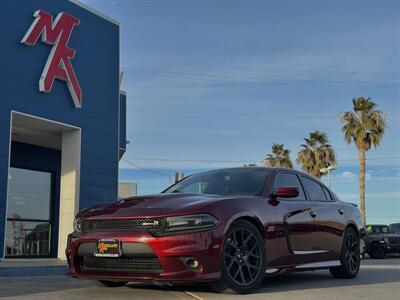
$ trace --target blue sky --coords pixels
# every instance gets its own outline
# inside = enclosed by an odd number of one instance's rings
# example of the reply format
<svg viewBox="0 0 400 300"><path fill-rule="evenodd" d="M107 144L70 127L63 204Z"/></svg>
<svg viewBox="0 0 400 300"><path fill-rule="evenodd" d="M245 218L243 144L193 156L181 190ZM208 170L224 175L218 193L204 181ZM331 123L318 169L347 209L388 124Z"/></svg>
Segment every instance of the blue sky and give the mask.
<svg viewBox="0 0 400 300"><path fill-rule="evenodd" d="M371 97L387 115L389 123L384 139L379 147L367 153L367 217L369 222L389 223L400 220L400 1L322 0L291 1L287 0L114 0L84 0L87 4L121 22L121 67L125 72L123 88L128 94L128 138L130 142L125 159L150 171L141 170L121 161L120 181L138 181L140 194L157 193L171 182L170 176L176 169L188 174L201 170L242 165L246 163L260 163L270 150L272 143L283 143L291 150L293 159L304 137L314 130L325 130L339 158L339 167L332 175L333 188L344 201L358 202L358 162L355 147L344 142L340 127L340 114L351 109L351 99L356 96Z"/></svg>

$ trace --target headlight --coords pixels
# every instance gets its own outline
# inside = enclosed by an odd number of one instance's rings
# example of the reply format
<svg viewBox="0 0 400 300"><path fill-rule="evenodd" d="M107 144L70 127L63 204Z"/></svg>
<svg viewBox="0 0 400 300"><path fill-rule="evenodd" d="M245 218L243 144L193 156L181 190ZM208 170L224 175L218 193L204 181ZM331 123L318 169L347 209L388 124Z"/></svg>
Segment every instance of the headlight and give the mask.
<svg viewBox="0 0 400 300"><path fill-rule="evenodd" d="M206 214L200 214L198 215L191 215L183 216L167 217L165 227L163 232L172 232L179 231L194 230L208 228L215 226L219 222L216 218L210 215Z"/></svg>
<svg viewBox="0 0 400 300"><path fill-rule="evenodd" d="M75 232L81 232L81 220L78 218L77 217L74 221L73 226Z"/></svg>

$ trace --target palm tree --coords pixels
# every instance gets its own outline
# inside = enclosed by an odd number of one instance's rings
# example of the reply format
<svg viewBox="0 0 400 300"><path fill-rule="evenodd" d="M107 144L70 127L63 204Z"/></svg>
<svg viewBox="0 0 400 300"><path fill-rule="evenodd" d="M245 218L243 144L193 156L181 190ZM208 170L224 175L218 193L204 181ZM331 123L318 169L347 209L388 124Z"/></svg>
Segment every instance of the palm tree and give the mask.
<svg viewBox="0 0 400 300"><path fill-rule="evenodd" d="M289 168L293 168L293 165L290 156L290 151L284 147L284 144L275 144L275 142L272 146L272 153L268 154L264 161L265 166L276 167Z"/></svg>
<svg viewBox="0 0 400 300"><path fill-rule="evenodd" d="M319 179L323 174L321 173L321 169L336 165L336 155L332 147L328 142L328 138L326 133L318 131L314 131L309 134L309 138L304 138L305 144L301 144L301 148L298 153L296 159L297 163L301 165L302 170Z"/></svg>
<svg viewBox="0 0 400 300"><path fill-rule="evenodd" d="M366 151L370 150L372 146L376 148L383 137L386 125L386 118L383 112L376 110L376 105L371 98L357 97L352 100L353 104L353 111L343 113L341 118L342 124L342 130L344 134L345 141L349 144L353 141L356 146L358 153L360 168L359 182L360 194L360 207L362 215L362 220L363 224L366 224L365 202L365 169Z"/></svg>

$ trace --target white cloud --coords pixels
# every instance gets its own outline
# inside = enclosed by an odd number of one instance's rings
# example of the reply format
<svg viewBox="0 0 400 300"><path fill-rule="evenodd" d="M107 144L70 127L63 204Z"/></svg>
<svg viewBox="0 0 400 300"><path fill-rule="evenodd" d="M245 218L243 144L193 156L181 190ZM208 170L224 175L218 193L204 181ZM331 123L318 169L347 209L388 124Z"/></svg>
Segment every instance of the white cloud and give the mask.
<svg viewBox="0 0 400 300"><path fill-rule="evenodd" d="M357 176L357 175L353 173L348 171L344 171L341 175L341 177L348 178L356 178Z"/></svg>
<svg viewBox="0 0 400 300"><path fill-rule="evenodd" d="M346 179L357 179L359 175L355 173L349 171L345 171L340 174L339 178ZM367 180L371 179L372 176L370 172L368 170L365 174L365 179Z"/></svg>

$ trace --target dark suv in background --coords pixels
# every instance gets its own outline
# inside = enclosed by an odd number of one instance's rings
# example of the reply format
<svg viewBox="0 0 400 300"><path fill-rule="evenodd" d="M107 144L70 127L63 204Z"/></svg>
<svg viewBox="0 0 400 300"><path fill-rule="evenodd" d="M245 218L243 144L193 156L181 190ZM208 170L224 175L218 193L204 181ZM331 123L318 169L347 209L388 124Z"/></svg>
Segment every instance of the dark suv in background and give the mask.
<svg viewBox="0 0 400 300"><path fill-rule="evenodd" d="M396 233L387 225L366 225L366 234L364 238L365 242L366 250L370 257L378 259L384 258L387 253L400 253L400 234Z"/></svg>
<svg viewBox="0 0 400 300"><path fill-rule="evenodd" d="M400 223L394 223L389 225L389 229L396 234L400 234Z"/></svg>

